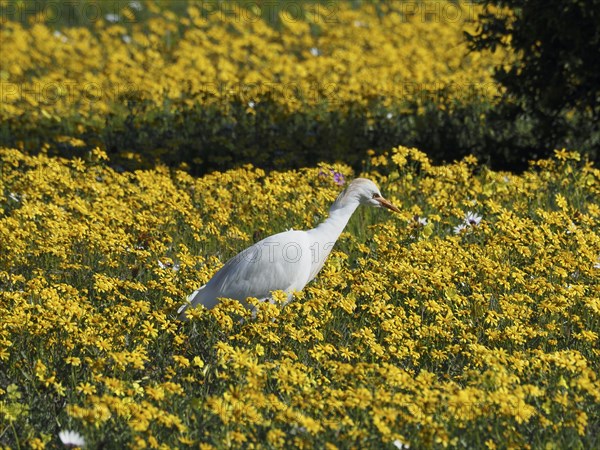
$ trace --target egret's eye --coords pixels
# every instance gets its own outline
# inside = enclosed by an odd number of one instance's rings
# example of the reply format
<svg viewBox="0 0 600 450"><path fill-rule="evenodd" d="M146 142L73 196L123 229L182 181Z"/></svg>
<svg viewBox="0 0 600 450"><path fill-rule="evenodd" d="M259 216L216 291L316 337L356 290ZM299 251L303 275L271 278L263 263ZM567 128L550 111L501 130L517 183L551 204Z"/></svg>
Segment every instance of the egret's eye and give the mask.
<svg viewBox="0 0 600 450"><path fill-rule="evenodd" d="M372 198L377 199L377 198L381 198L381 195L378 193L374 193L372 197Z"/></svg>

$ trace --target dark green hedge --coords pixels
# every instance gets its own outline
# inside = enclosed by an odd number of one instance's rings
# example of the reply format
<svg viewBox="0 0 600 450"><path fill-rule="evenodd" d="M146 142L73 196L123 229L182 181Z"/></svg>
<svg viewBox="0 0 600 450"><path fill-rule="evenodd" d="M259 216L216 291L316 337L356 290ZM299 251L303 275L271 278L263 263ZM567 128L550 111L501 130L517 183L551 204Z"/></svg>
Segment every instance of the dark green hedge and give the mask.
<svg viewBox="0 0 600 450"><path fill-rule="evenodd" d="M600 134L585 116L576 115L563 124L567 138L562 142L544 142L544 131L533 117L528 117L507 105L492 105L485 100L475 98L468 102L442 102L447 105L442 109L439 101L429 101L385 108L382 99L374 100L369 106L341 105L330 112L325 105L308 108L299 113L288 114L276 101L258 101L252 110L244 102L227 105L202 106L200 100L193 109L171 104L168 109L159 110L151 104L131 99L119 108L123 113L87 121L76 116L32 122L24 116L3 121L0 127L0 146L21 147L31 152L38 152L47 143L51 154L68 156L83 155L86 150L98 146L106 150L114 164L127 170L151 166L160 161L174 167L185 163L194 174L226 169L248 163L267 169L310 166L320 162L344 162L360 169L367 150L384 151L398 145L414 146L426 152L436 162L453 161L471 153L494 168L519 171L527 167L528 160L550 155L554 149L563 147L584 152L593 160L597 160ZM87 144L81 148L63 140L65 135L81 139ZM131 154L139 155L132 160Z"/></svg>

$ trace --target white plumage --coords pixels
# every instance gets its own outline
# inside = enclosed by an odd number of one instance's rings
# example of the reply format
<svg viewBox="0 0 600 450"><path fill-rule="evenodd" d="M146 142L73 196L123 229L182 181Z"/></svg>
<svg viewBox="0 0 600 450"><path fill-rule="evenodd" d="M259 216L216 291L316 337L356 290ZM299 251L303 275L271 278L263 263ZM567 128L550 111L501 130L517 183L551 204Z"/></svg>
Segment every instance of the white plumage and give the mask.
<svg viewBox="0 0 600 450"><path fill-rule="evenodd" d="M256 243L229 260L208 282L190 295L186 304L179 308L180 319L185 319L187 308L202 305L209 309L213 308L221 298L237 299L249 308L245 300L250 296L263 301L268 299L273 291L279 290L287 292L289 299L294 291L300 291L317 275L352 214L360 204L378 207L384 207L399 213L398 208L382 197L378 188L371 180L359 178L352 181L348 186L337 198L330 209L328 218L315 228L307 231L290 230L266 238Z"/></svg>

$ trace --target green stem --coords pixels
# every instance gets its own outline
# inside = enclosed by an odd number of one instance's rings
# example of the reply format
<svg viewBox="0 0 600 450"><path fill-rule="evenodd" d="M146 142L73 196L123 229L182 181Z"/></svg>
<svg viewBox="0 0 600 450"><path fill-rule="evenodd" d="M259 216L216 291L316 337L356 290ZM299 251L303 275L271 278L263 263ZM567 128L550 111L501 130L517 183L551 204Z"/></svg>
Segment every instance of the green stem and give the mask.
<svg viewBox="0 0 600 450"><path fill-rule="evenodd" d="M11 430L12 429L15 439L16 445L17 445L17 449L19 450L21 449L18 436L14 427L12 423L10 425Z"/></svg>

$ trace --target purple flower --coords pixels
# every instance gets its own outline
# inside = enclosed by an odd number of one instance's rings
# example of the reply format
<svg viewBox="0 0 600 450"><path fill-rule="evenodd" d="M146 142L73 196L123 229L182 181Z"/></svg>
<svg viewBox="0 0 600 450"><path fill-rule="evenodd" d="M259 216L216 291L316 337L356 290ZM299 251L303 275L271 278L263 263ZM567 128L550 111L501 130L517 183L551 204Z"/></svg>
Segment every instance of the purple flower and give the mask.
<svg viewBox="0 0 600 450"><path fill-rule="evenodd" d="M341 173L335 170L330 168L329 170L329 174L333 179L333 180L337 185L342 186L345 184L345 176ZM326 172L322 169L321 168L318 175L321 176L326 177L328 176Z"/></svg>
<svg viewBox="0 0 600 450"><path fill-rule="evenodd" d="M330 169L331 174L332 172L334 182L339 185L342 186L345 184L345 179L344 175L339 172L335 171L332 169Z"/></svg>

